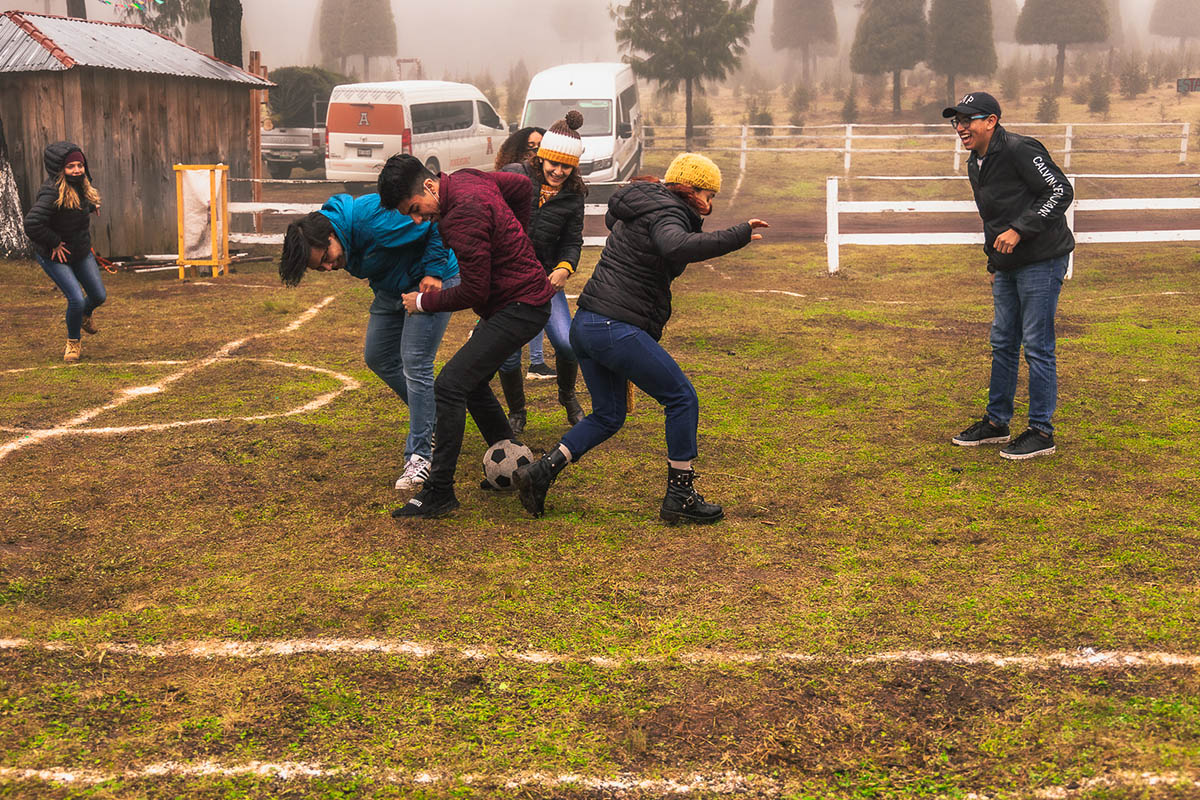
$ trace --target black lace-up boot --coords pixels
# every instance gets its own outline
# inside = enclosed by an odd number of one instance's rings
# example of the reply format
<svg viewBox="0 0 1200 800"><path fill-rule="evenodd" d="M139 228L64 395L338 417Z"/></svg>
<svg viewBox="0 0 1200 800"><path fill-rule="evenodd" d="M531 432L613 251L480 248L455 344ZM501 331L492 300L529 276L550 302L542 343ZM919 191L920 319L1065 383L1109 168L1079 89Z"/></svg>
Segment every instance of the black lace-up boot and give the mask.
<svg viewBox="0 0 1200 800"><path fill-rule="evenodd" d="M543 516L545 500L549 488L568 463L567 459L559 448L556 446L539 460L519 468L513 476L523 507L535 517Z"/></svg>
<svg viewBox="0 0 1200 800"><path fill-rule="evenodd" d="M667 489L660 511L660 518L671 524L682 522L701 524L715 523L724 518L724 512L720 505L709 503L693 488L693 482L697 474L691 469L682 470L669 467Z"/></svg>

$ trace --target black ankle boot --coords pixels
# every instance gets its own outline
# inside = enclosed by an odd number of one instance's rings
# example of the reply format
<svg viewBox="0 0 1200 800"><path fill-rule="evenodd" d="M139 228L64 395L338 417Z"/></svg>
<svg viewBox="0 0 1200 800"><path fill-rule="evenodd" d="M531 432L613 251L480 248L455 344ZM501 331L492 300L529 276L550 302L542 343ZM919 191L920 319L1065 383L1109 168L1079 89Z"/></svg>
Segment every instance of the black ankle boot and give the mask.
<svg viewBox="0 0 1200 800"><path fill-rule="evenodd" d="M578 362L556 356L556 376L558 387L558 398L560 403L566 411L569 424L573 426L579 423L584 418L585 414L576 397L575 387L578 370Z"/></svg>
<svg viewBox="0 0 1200 800"><path fill-rule="evenodd" d="M669 467L667 489L660 511L660 518L669 523L688 522L700 524L714 523L723 519L724 514L721 505L706 502L703 498L693 487L695 473L692 469L682 470Z"/></svg>
<svg viewBox="0 0 1200 800"><path fill-rule="evenodd" d="M519 369L509 372L499 371L500 382L506 406L509 410L508 420L514 436L521 436L526 426L526 404L524 388L524 381L521 371Z"/></svg>
<svg viewBox="0 0 1200 800"><path fill-rule="evenodd" d="M519 468L514 475L514 480L523 507L535 517L543 516L546 495L550 486L568 463L567 459L556 445L552 450L537 461Z"/></svg>

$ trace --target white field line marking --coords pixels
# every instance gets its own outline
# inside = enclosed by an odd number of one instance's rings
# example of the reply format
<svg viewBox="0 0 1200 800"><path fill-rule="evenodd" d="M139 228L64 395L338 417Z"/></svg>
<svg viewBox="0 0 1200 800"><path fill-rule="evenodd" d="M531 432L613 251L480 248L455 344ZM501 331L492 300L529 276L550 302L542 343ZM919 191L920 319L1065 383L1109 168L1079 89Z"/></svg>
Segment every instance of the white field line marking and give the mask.
<svg viewBox="0 0 1200 800"><path fill-rule="evenodd" d="M1170 291L1163 292L1132 294L1094 298L1079 298L1089 302L1099 301L1147 297L1174 296L1192 295L1196 292Z"/></svg>
<svg viewBox="0 0 1200 800"><path fill-rule="evenodd" d="M528 788L547 790L575 788L610 795L633 791L663 796L695 793L778 797L783 788L779 780L768 776L742 774L735 771L671 777L644 778L632 773L621 773L603 777L578 774L549 774L534 772L507 775L478 773L454 774L433 771L407 772L396 770L367 771L311 762L272 762L252 761L240 764L209 761L193 762L164 761L118 771L58 767L49 769L0 767L0 784L28 781L73 785L97 785L108 782L169 778L192 778L249 776L273 778L284 781L358 777L400 785L427 786L434 785L492 787L513 791ZM1200 785L1200 777L1183 772L1156 773L1121 770L1082 780L1069 786L1053 786L1036 789L1030 796L1044 800L1063 800L1100 788L1142 789L1163 786L1183 787ZM989 800L1010 794L972 793L965 795L970 800Z"/></svg>
<svg viewBox="0 0 1200 800"><path fill-rule="evenodd" d="M1151 667L1200 667L1200 655L1149 651L1098 651L1090 648L1035 654L1014 654L936 650L888 651L860 656L832 656L793 652L744 652L713 650L687 651L668 655L621 658L583 654L509 650L492 647L460 648L434 643L389 639L338 639L332 638L246 641L238 640L183 640L153 644L111 642L77 645L67 642L15 639L0 639L0 650L38 649L51 652L86 651L146 658L221 658L248 659L295 656L305 654L367 654L406 655L415 658L447 656L473 660L509 660L543 664L591 664L602 667L617 668L625 666L677 662L700 665L796 663L847 665L854 666L887 663L936 663L1035 670L1053 669L1076 670Z"/></svg>
<svg viewBox="0 0 1200 800"><path fill-rule="evenodd" d="M800 298L804 298L808 295L789 291L773 289L756 289L754 290L748 290L754 293L775 293Z"/></svg>
<svg viewBox="0 0 1200 800"><path fill-rule="evenodd" d="M154 390L160 391L171 384L226 357L252 340L272 334L259 333L226 343L211 355L202 359L188 363L184 368L163 378L148 387L134 387L121 391L116 398L105 404L83 412L54 428L31 432L0 446L0 461L19 449L33 444L37 444L50 438L74 432L97 416L120 407L135 398ZM308 309L277 333L287 333L293 331L316 315L336 297L331 295Z"/></svg>

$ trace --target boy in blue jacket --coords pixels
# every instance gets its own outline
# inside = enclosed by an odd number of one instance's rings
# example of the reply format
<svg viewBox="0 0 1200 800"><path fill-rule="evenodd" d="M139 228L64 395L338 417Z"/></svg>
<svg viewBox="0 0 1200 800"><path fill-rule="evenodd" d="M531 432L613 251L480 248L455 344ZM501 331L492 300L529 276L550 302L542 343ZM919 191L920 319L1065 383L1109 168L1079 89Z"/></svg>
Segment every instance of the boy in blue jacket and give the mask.
<svg viewBox="0 0 1200 800"><path fill-rule="evenodd" d="M292 222L287 228L279 269L283 284L296 287L307 270L329 271L343 269L358 278L368 280L374 294L364 347L364 358L370 369L392 388L409 407L410 426L405 449L405 469L395 484L398 490L415 490L422 486L430 471L435 411L433 363L451 313L407 314L402 298L405 292L446 290L459 283L458 262L454 252L446 247L434 222L419 223L396 210L382 208L378 193L355 197L341 193L328 199L322 208Z"/></svg>

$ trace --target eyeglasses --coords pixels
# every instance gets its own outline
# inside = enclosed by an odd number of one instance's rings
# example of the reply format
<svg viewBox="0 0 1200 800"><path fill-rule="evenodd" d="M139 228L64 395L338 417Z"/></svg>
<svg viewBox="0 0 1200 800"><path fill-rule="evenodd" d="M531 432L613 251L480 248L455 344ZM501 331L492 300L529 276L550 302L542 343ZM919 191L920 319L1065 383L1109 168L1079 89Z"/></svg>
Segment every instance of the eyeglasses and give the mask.
<svg viewBox="0 0 1200 800"><path fill-rule="evenodd" d="M986 114L978 114L980 115L968 116L958 115L950 118L949 122L953 128L968 127L974 121L984 119L992 115Z"/></svg>

